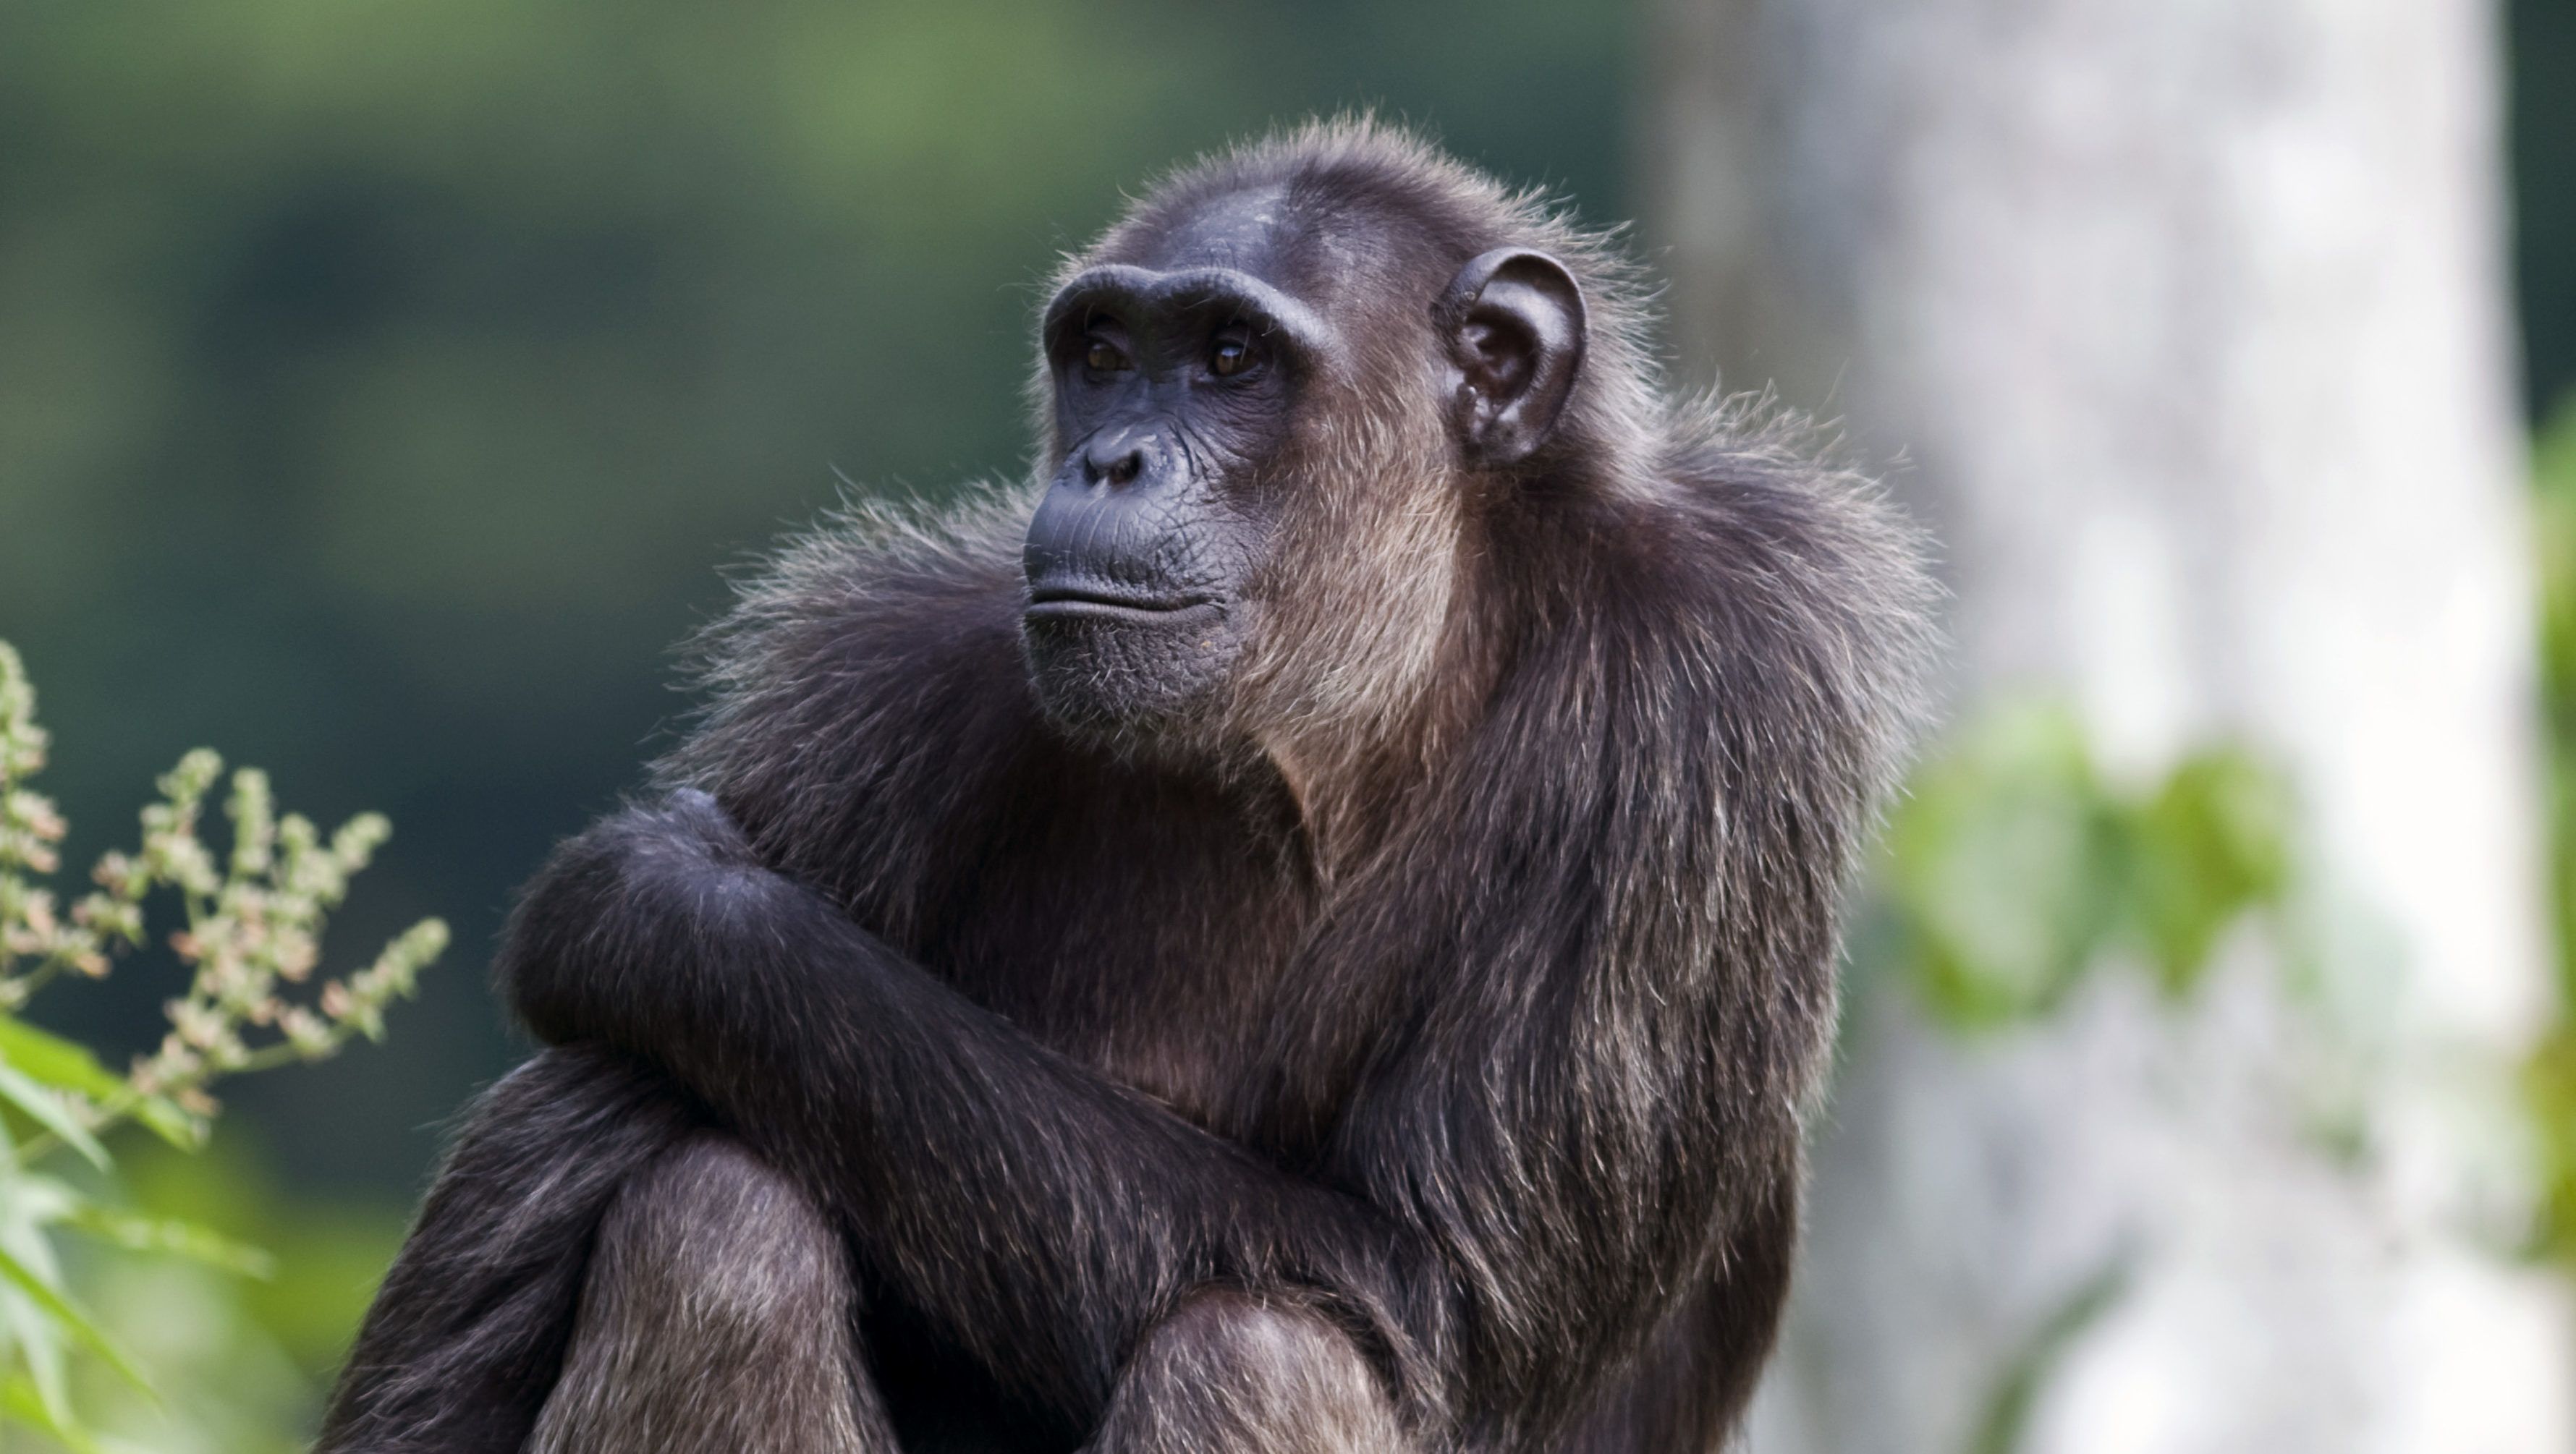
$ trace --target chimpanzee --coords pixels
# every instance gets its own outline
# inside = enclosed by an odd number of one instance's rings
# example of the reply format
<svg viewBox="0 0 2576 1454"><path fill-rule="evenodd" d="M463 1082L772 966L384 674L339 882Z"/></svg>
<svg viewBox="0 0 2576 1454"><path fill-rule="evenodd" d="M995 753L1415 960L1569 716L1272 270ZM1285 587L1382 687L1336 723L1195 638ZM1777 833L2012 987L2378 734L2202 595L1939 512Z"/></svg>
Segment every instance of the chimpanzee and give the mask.
<svg viewBox="0 0 2576 1454"><path fill-rule="evenodd" d="M1608 241L1385 126L1346 120L1279 135L1178 172L1065 268L1039 325L1040 478L944 512L860 506L787 547L701 645L710 705L642 797L565 845L524 893L495 969L508 1003L548 1048L488 1093L463 1129L351 1355L320 1445L335 1450L987 1451L1712 1450L1730 1430L1774 1338L1797 1233L1802 1131L1834 1024L1838 893L1909 732L1929 595L1914 536L1776 409L1662 392L1645 333L1642 281Z"/></svg>

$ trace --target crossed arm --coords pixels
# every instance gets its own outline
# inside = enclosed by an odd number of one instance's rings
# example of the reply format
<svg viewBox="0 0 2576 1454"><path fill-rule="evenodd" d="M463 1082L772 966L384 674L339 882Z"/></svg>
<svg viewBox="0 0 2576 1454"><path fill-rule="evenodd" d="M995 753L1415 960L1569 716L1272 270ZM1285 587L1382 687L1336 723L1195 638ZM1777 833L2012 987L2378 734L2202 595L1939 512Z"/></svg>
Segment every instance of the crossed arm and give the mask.
<svg viewBox="0 0 2576 1454"><path fill-rule="evenodd" d="M656 807L627 810L568 844L532 887L512 925L498 969L519 1013L548 1042L596 1041L659 1066L832 1210L877 1273L991 1365L1068 1410L1098 1410L1114 1385L1118 1353L1188 1288L1211 1281L1304 1287L1360 1332L1402 1403L1421 1415L1440 1395L1426 1352L1445 1345L1455 1288L1429 1238L1360 1199L1289 1174L1040 1046L863 930L825 899L762 866L713 799L687 791Z"/></svg>

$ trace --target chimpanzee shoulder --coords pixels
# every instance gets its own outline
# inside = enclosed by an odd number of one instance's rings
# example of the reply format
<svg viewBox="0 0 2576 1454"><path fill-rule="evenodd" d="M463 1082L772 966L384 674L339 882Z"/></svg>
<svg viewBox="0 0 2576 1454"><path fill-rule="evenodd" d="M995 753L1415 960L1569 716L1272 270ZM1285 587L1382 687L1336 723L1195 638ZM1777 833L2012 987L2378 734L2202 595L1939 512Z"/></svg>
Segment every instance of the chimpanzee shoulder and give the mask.
<svg viewBox="0 0 2576 1454"><path fill-rule="evenodd" d="M969 815L995 802L1006 780L1046 773L1068 749L1041 731L1022 660L1018 617L1024 597L1017 538L1029 505L1013 491L991 489L945 505L865 503L842 510L786 544L739 584L736 606L695 638L688 659L705 701L689 734L656 768L662 785L711 791L769 862L872 918L898 917L939 846L974 837Z"/></svg>

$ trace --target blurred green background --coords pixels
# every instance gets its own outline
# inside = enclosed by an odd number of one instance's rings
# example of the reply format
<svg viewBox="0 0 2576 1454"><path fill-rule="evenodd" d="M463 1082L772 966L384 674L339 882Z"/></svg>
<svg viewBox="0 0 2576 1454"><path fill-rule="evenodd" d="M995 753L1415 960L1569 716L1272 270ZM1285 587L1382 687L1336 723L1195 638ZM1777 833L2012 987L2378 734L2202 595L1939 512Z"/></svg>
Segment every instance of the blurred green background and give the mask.
<svg viewBox="0 0 2576 1454"><path fill-rule="evenodd" d="M1564 186L1596 217L1618 217L1630 43L1623 10L1539 4L1256 8L972 1L934 6L256 2L215 6L11 5L0 12L0 634L20 644L63 749L45 779L73 821L72 862L127 834L137 787L196 742L270 769L284 798L327 821L372 806L398 829L337 931L348 953L429 912L455 925L458 945L386 1048L240 1094L287 1174L302 1186L407 1193L433 1150L432 1124L513 1059L479 970L510 891L548 847L631 786L678 711L668 648L727 599L718 571L853 488L933 491L1023 465L1020 391L1037 281L1161 167L1280 118L1362 102L1434 124L1465 154L1515 177ZM127 973L47 1007L93 1038L150 1025L151 977Z"/></svg>
<svg viewBox="0 0 2576 1454"><path fill-rule="evenodd" d="M1269 6L954 0L937 6L252 0L199 4L0 3L0 635L22 648L61 746L44 782L72 818L71 862L130 837L138 787L198 742L272 770L283 798L326 821L381 808L398 832L341 917L334 941L351 958L423 914L445 915L458 942L384 1046L239 1086L218 1158L166 1196L199 1209L224 1186L234 1229L285 1253L280 1342L307 1370L327 1365L434 1151L438 1122L517 1055L484 988L481 966L511 890L548 848L630 787L679 714L668 648L726 600L718 572L851 489L931 491L1023 467L1020 389L1036 280L1163 166L1276 121L1358 104L1425 124L1474 163L1562 191L1594 222L1631 216L1639 20L1630 5L1507 1ZM2512 6L2517 237L2527 392L2536 418L2576 377L2576 0ZM122 1055L156 1030L168 982L149 961L48 995L49 1022Z"/></svg>

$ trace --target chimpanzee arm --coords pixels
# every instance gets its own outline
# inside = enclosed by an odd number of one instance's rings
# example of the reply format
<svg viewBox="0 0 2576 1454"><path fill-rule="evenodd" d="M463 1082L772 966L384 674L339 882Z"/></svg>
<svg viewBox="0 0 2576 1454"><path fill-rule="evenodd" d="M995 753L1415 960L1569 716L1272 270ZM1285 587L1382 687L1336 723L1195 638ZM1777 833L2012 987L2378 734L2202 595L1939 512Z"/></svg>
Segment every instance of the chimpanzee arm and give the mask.
<svg viewBox="0 0 2576 1454"><path fill-rule="evenodd" d="M1282 1026L1315 1042L1286 1048L1281 1106L1319 1137L1320 1173L1296 1177L1040 1046L856 925L833 901L765 867L715 800L690 791L610 819L565 848L522 903L501 966L520 1013L549 1041L597 1040L661 1067L840 1215L873 1271L1001 1372L1077 1417L1096 1412L1143 1325L1202 1281L1301 1286L1360 1337L1412 1419L1437 1424L1444 1408L1503 1426L1450 1432L1477 1444L1545 1442L1686 1303L1714 1293L1730 1373L1750 1373L1775 1324L1795 1223L1800 1101L1812 1085L1831 1027L1834 901L1876 767L1860 736L1869 709L1861 639L1780 640L1766 621L1824 615L1812 601L1777 609L1752 578L1698 605L1688 627L1658 620L1557 648L1605 677L1574 700L1618 720L1566 720L1565 665L1541 659L1505 690L1395 854L1424 870L1366 907L1327 920ZM1533 768L1527 744L1572 739L1597 745L1582 764Z"/></svg>
<svg viewBox="0 0 2576 1454"><path fill-rule="evenodd" d="M567 845L534 883L514 918L497 971L521 1015L548 1042L597 1041L657 1063L778 1164L804 1178L853 1230L873 1268L1000 1371L1073 1413L1097 1412L1112 1387L1121 1351L1187 1288L1209 1281L1307 1285L1353 1326L1418 1413L1439 1391L1413 1364L1443 1337L1444 1280L1426 1242L1360 1200L1288 1174L1043 1048L871 936L825 899L762 867L711 797L683 791L661 805L621 812Z"/></svg>

